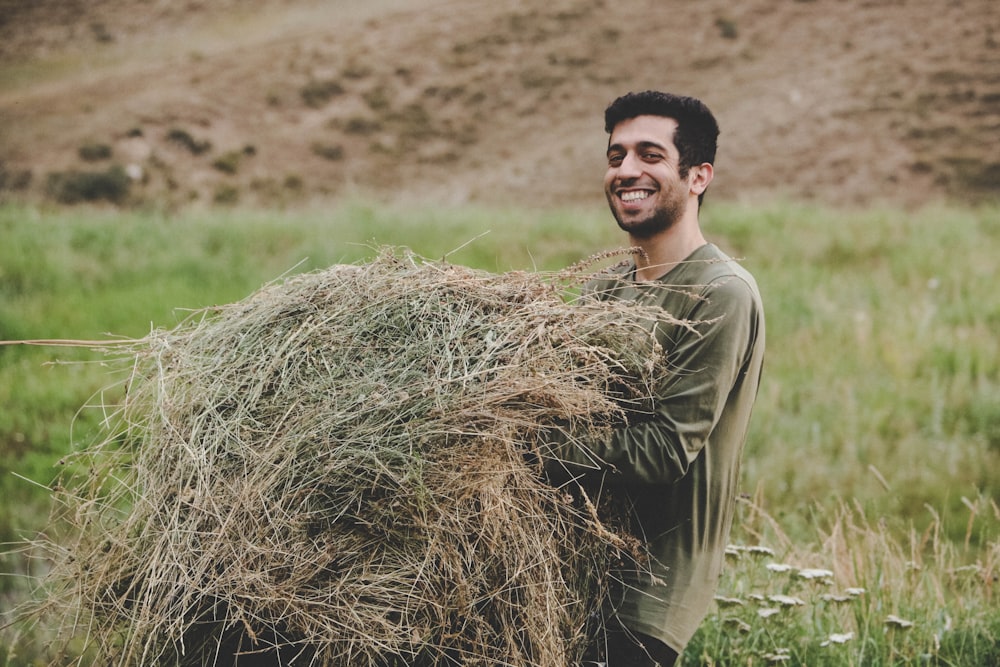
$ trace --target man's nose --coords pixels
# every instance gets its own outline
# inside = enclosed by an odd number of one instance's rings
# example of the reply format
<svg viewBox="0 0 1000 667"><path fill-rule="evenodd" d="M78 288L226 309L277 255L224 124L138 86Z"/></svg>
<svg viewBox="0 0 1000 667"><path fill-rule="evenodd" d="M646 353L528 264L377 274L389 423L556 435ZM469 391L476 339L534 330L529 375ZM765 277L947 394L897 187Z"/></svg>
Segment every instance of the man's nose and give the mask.
<svg viewBox="0 0 1000 667"><path fill-rule="evenodd" d="M642 173L642 162L634 152L628 152L623 158L618 168L617 175L619 179L627 180L639 177Z"/></svg>

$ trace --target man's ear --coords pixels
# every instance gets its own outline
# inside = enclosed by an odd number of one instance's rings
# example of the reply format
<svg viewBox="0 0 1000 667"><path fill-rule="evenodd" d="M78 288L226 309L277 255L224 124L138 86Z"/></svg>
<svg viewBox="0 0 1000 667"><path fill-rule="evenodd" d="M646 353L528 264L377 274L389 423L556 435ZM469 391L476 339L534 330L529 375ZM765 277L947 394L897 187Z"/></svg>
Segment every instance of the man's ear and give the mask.
<svg viewBox="0 0 1000 667"><path fill-rule="evenodd" d="M691 193L695 195L701 195L707 188L714 176L714 169L712 164L707 162L690 167L689 172L689 185Z"/></svg>

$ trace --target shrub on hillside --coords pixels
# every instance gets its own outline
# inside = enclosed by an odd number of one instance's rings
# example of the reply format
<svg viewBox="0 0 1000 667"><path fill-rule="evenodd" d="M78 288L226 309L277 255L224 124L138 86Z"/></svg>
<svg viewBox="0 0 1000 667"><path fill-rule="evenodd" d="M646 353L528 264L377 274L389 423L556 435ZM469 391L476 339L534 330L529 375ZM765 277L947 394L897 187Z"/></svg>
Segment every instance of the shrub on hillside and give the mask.
<svg viewBox="0 0 1000 667"><path fill-rule="evenodd" d="M81 159L88 162L93 162L110 159L112 155L112 149L110 145L103 143L88 143L81 146L78 150L78 154Z"/></svg>
<svg viewBox="0 0 1000 667"><path fill-rule="evenodd" d="M342 94L344 90L343 86L336 81L330 80L321 81L315 80L311 80L299 91L303 101L309 108L321 108L335 96Z"/></svg>
<svg viewBox="0 0 1000 667"><path fill-rule="evenodd" d="M83 171L73 170L51 173L48 177L46 187L47 194L60 203L71 204L86 202L106 201L117 204L124 202L128 197L131 181L125 169L119 165L115 165L104 171Z"/></svg>
<svg viewBox="0 0 1000 667"><path fill-rule="evenodd" d="M234 175L238 172L245 157L253 157L256 153L256 147L248 144L241 149L228 151L213 161L212 166L217 170L227 174Z"/></svg>
<svg viewBox="0 0 1000 667"><path fill-rule="evenodd" d="M26 169L18 170L10 170L0 161L0 191L9 190L25 190L30 186L33 176L32 172Z"/></svg>
<svg viewBox="0 0 1000 667"><path fill-rule="evenodd" d="M194 155L201 155L211 149L211 143L207 140L199 140L194 138L190 133L183 129L179 128L173 128L167 132L167 140L177 144L187 149Z"/></svg>
<svg viewBox="0 0 1000 667"><path fill-rule="evenodd" d="M238 203L240 196L240 192L239 188L229 185L221 185L213 192L213 201L215 204L226 205L230 205Z"/></svg>
<svg viewBox="0 0 1000 667"><path fill-rule="evenodd" d="M338 161L344 159L344 151L343 146L327 144L319 142L314 142L311 146L312 153L327 160L334 161Z"/></svg>

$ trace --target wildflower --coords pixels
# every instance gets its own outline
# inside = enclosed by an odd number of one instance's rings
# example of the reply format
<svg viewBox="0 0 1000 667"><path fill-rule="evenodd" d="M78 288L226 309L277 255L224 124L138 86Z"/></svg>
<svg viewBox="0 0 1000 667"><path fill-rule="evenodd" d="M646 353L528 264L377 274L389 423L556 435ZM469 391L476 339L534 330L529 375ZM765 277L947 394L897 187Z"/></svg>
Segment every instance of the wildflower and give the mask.
<svg viewBox="0 0 1000 667"><path fill-rule="evenodd" d="M758 615L762 618L768 618L780 612L777 608L770 607L768 608L762 608L757 611Z"/></svg>
<svg viewBox="0 0 1000 667"><path fill-rule="evenodd" d="M775 552L771 548L761 545L753 545L755 546L750 546L745 549L747 552L753 555L766 555L773 556Z"/></svg>
<svg viewBox="0 0 1000 667"><path fill-rule="evenodd" d="M890 614L885 621L885 625L906 629L913 627L914 623L911 621L904 619L892 614Z"/></svg>
<svg viewBox="0 0 1000 667"><path fill-rule="evenodd" d="M838 603L847 602L854 598L861 596L867 591L863 588L851 587L845 589L842 594L832 594L830 593L821 595L820 599L829 602L834 602Z"/></svg>
<svg viewBox="0 0 1000 667"><path fill-rule="evenodd" d="M776 648L773 652L765 654L761 657L768 663L778 663L785 662L791 659L790 650L786 648Z"/></svg>
<svg viewBox="0 0 1000 667"><path fill-rule="evenodd" d="M823 641L820 645L824 647L833 644L843 644L854 638L854 632L848 632L846 633L834 633L829 636L827 640Z"/></svg>
<svg viewBox="0 0 1000 667"><path fill-rule="evenodd" d="M724 549L725 556L732 557L737 559L742 557L742 550L738 547L733 545L729 545Z"/></svg>
<svg viewBox="0 0 1000 667"><path fill-rule="evenodd" d="M747 597L752 600L757 602L761 602L765 601L765 597L763 595L755 593L750 593Z"/></svg>
<svg viewBox="0 0 1000 667"><path fill-rule="evenodd" d="M720 607L738 606L742 606L745 604L741 599L737 598L732 598L721 596L715 596L714 599Z"/></svg>
<svg viewBox="0 0 1000 667"><path fill-rule="evenodd" d="M737 632L744 634L751 632L751 626L742 620L737 618L728 618L723 621L723 625L733 626Z"/></svg>
<svg viewBox="0 0 1000 667"><path fill-rule="evenodd" d="M792 571L792 566L785 564L774 563L770 563L766 565L766 569L772 572L780 573L785 572Z"/></svg>
<svg viewBox="0 0 1000 667"><path fill-rule="evenodd" d="M807 579L825 579L833 577L833 572L826 569L803 569L798 572L799 577Z"/></svg>
<svg viewBox="0 0 1000 667"><path fill-rule="evenodd" d="M805 604L805 602L799 598L780 594L776 594L768 596L768 600L777 604L784 606L800 606Z"/></svg>

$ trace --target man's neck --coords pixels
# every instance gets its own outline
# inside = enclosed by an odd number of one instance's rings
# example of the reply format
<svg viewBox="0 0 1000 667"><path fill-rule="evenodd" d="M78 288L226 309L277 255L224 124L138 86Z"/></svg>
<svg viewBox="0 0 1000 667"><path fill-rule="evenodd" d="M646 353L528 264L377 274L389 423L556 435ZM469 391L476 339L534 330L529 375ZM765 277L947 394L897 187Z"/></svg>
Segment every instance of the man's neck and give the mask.
<svg viewBox="0 0 1000 667"><path fill-rule="evenodd" d="M687 258L697 249L705 244L706 240L701 231L697 217L680 220L668 229L653 237L642 239L630 237L631 246L640 248L642 252L636 258L636 281L652 281L661 277Z"/></svg>

